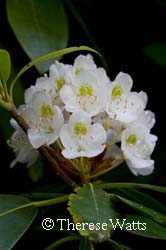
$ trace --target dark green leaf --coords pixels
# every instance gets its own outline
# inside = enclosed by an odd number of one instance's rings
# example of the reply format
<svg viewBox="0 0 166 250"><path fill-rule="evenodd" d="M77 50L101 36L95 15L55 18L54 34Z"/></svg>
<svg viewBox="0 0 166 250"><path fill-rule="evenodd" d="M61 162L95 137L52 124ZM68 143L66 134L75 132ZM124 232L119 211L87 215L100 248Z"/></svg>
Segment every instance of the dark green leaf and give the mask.
<svg viewBox="0 0 166 250"><path fill-rule="evenodd" d="M79 229L79 233L83 236L85 236L89 238L89 239L97 242L101 242L108 239L110 235L109 218L109 217L113 218L117 216L115 212L111 206L109 195L104 191L98 187L94 187L93 184L89 183L89 184L83 186L75 189L76 194L71 194L69 200L69 210L73 218L74 223L87 223L84 227ZM102 226L105 222L106 226L103 229ZM89 226L90 224L91 222L91 226Z"/></svg>
<svg viewBox="0 0 166 250"><path fill-rule="evenodd" d="M109 195L113 198L114 198L129 206L135 210L145 215L146 215L157 222L162 224L166 224L166 215L160 214L162 213L157 212L154 210L136 202L129 200L121 196L113 194Z"/></svg>
<svg viewBox="0 0 166 250"><path fill-rule="evenodd" d="M37 213L37 208L33 207L34 206L29 206L30 202L29 200L23 197L14 195L0 195L0 249L7 250L12 249L12 248L20 238L27 230L33 221Z"/></svg>
<svg viewBox="0 0 166 250"><path fill-rule="evenodd" d="M6 140L11 136L13 130L9 123L11 116L8 111L7 112L4 108L0 107L0 117L4 118L3 119L3 121L1 123L1 128L0 132L2 137ZM22 83L19 78L15 91L14 96L15 101L15 105L17 106L23 103L24 97L24 88ZM7 85L8 86L11 80L12 79L16 76L17 72L17 71L12 61L11 62L11 71L9 79ZM4 49L4 45L0 43L0 48Z"/></svg>
<svg viewBox="0 0 166 250"><path fill-rule="evenodd" d="M82 237L80 243L79 250L94 250L92 243L87 237Z"/></svg>
<svg viewBox="0 0 166 250"><path fill-rule="evenodd" d="M67 46L68 36L68 24L67 19L61 0L49 0L45 1L37 0L27 0L25 5L25 2L21 0L7 0L7 7L8 19L11 26L16 36L22 47L31 59L56 50L61 49ZM42 72L45 72L49 67L49 62L45 63L36 67Z"/></svg>
<svg viewBox="0 0 166 250"><path fill-rule="evenodd" d="M153 60L160 65L164 67L166 67L166 46L165 42L164 44L162 43L157 42L153 43L144 48L145 53Z"/></svg>
<svg viewBox="0 0 166 250"><path fill-rule="evenodd" d="M166 193L166 187L157 186L148 184L140 183L142 184L138 183L133 183L127 182L129 183L122 183L124 182L120 183L113 182L111 183L100 183L98 186L104 189L113 189L128 188L143 189L147 189L157 191L162 193Z"/></svg>
<svg viewBox="0 0 166 250"><path fill-rule="evenodd" d="M127 229L125 225L123 228L123 230L133 234L139 235L145 237L157 239L166 239L166 230L165 226L162 225L157 223L150 219L143 216L133 215L125 215L126 220L126 224L129 223L131 224L129 225L133 225L133 221L134 222L134 226L132 226L131 227L127 225ZM138 224L135 223L139 223L139 227Z"/></svg>
<svg viewBox="0 0 166 250"><path fill-rule="evenodd" d="M124 196L125 194L125 197L130 199L136 202L138 202L145 206L146 206L155 210L162 213L166 213L166 206L160 202L156 199L149 195L144 193L137 190L131 189L120 189L116 191L118 192L117 193Z"/></svg>
<svg viewBox="0 0 166 250"><path fill-rule="evenodd" d="M6 82L8 79L10 75L11 67L10 57L9 53L5 50L0 49L0 78L3 83L7 83Z"/></svg>

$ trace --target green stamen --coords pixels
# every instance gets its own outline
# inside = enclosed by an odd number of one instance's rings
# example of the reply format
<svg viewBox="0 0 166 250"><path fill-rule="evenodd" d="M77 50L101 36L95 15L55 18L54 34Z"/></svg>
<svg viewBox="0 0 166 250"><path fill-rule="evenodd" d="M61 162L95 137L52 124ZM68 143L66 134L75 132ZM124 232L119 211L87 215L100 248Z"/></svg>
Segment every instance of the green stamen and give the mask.
<svg viewBox="0 0 166 250"><path fill-rule="evenodd" d="M52 117L53 116L53 112L51 106L49 105L43 104L41 107L41 111L40 109L41 113L41 117L44 118Z"/></svg>
<svg viewBox="0 0 166 250"><path fill-rule="evenodd" d="M135 145L137 141L137 136L134 134L132 134L127 137L129 138L126 138L126 143L129 144Z"/></svg>
<svg viewBox="0 0 166 250"><path fill-rule="evenodd" d="M77 135L86 135L88 131L87 128L85 124L81 122L76 122L74 125L74 133Z"/></svg>
<svg viewBox="0 0 166 250"><path fill-rule="evenodd" d="M79 67L75 69L75 75L77 75L84 69L81 67Z"/></svg>
<svg viewBox="0 0 166 250"><path fill-rule="evenodd" d="M115 86L112 90L112 96L115 97L120 97L122 95L123 91L120 85Z"/></svg>
<svg viewBox="0 0 166 250"><path fill-rule="evenodd" d="M64 86L66 82L64 78L63 77L61 78L56 81L57 83L57 88L59 92L63 86Z"/></svg>
<svg viewBox="0 0 166 250"><path fill-rule="evenodd" d="M82 97L89 96L93 96L93 91L92 87L88 84L84 84L86 85L82 85L79 90L79 95Z"/></svg>

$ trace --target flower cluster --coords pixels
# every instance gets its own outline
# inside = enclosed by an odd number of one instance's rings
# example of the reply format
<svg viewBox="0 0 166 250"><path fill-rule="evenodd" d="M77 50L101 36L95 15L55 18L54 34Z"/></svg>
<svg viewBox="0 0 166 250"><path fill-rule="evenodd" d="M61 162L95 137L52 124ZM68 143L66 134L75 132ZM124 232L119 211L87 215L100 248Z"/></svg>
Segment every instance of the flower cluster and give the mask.
<svg viewBox="0 0 166 250"><path fill-rule="evenodd" d="M121 72L118 74L114 81L110 81L104 69L96 66L91 55L80 55L75 60L73 65L66 65L57 61L49 67L49 74L37 79L35 85L26 90L25 95L25 104L19 107L19 111L29 126L27 136L15 121L11 120L16 130L8 143L13 147L16 154L16 159L12 162L11 167L18 162L23 163L27 162L28 166L32 165L39 155L37 149L44 145L60 145L61 153L65 159L74 159L80 157L86 157L91 158L102 154L103 159L107 159L111 156L115 159L124 158L133 174L148 175L154 170L154 162L150 157L154 149L157 137L151 134L150 131L156 121L154 115L150 110L145 110L147 102L147 96L145 92L135 92L131 91L133 83L131 78L128 74Z"/></svg>

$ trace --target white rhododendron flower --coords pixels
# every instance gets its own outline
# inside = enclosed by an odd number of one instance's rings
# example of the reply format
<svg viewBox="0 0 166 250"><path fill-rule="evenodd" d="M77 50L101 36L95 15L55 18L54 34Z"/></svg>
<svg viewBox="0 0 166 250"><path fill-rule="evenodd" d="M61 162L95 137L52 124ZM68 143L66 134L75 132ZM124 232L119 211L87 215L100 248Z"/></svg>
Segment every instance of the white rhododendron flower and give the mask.
<svg viewBox="0 0 166 250"><path fill-rule="evenodd" d="M49 145L55 142L56 140L59 136L60 129L62 126L64 121L63 120L63 116L61 111L59 107L55 105L52 105L49 95L46 92L42 91L38 91L40 92L35 92L32 97L31 102L29 105L23 105L20 110L22 115L27 122L30 127L28 130L28 136L31 143L34 148L38 148L44 144Z"/></svg>
<svg viewBox="0 0 166 250"><path fill-rule="evenodd" d="M147 97L146 93L142 91L138 93L131 91L133 83L133 81L129 74L120 72L112 83L104 70L96 66L92 56L88 55L79 55L75 60L73 65L64 64L56 61L50 66L48 74L36 79L36 84L25 91L25 104L20 107L19 111L30 127L27 132L28 138L22 130L17 128L10 141L10 145L13 147L16 154L16 159L12 162L12 166L18 162L24 162L30 165L34 160L37 153L37 149L44 145L51 146L54 151L58 146L64 158L71 159L82 157L94 157L99 155L99 158L94 158L102 164L101 170L106 171L108 166L109 167L117 161L121 162L125 159L132 173L136 175L140 174L145 175L152 173L154 166L154 162L150 157L153 151L157 137L149 133L155 123L155 116L153 112L145 110L147 102ZM77 161L73 162L69 162L74 166ZM87 164L91 164L90 160Z"/></svg>
<svg viewBox="0 0 166 250"><path fill-rule="evenodd" d="M101 112L103 112L105 109L107 98L107 84L109 80L106 76L105 72L101 69L96 70L90 71L83 70L74 78L72 84L68 85L66 85L61 89L60 94L61 98L65 105L66 110L70 112L74 112L80 110L82 110L89 114L90 116L94 116Z"/></svg>
<svg viewBox="0 0 166 250"><path fill-rule="evenodd" d="M53 84L51 79L46 75L45 76L38 78L37 79L35 85L30 87L31 88L26 89L24 96L25 98L25 104L29 105L30 104L32 100L33 94L37 92L42 91L46 92L50 97L55 96L56 92L55 94L55 89L53 88Z"/></svg>
<svg viewBox="0 0 166 250"><path fill-rule="evenodd" d="M35 92L43 91L47 93L48 94L53 105L57 105L58 106L62 109L64 106L64 104L62 102L58 92L56 88L54 80L47 76L37 78L35 86L32 86L25 91L25 102L28 106L29 103L31 103L32 97Z"/></svg>
<svg viewBox="0 0 166 250"><path fill-rule="evenodd" d="M62 152L63 156L66 158L72 159L78 157L91 157L95 156L99 154L104 150L105 146L106 137L106 133L104 129L101 125L97 123L91 124L91 116L86 113L82 111L78 112L73 113L69 119L69 123L64 125L61 130L60 133L60 138L62 143L64 147L64 149Z"/></svg>
<svg viewBox="0 0 166 250"><path fill-rule="evenodd" d="M140 93L132 92L130 91L132 86L132 81L131 77L127 74L120 72L113 83L110 87L108 94L108 102L106 108L106 110L111 119L124 123L129 123L135 121L146 107L147 100L147 96L145 92L138 92Z"/></svg>
<svg viewBox="0 0 166 250"><path fill-rule="evenodd" d="M11 168L15 166L18 163L26 163L28 167L34 164L37 159L39 155L39 152L35 149L34 149L30 143L28 138L24 131L18 126L17 122L13 119L10 121L11 125L15 128L15 131L11 137L11 138L12 139L8 140L8 144L12 147L15 154L16 154L16 158L11 162L10 166Z"/></svg>
<svg viewBox="0 0 166 250"><path fill-rule="evenodd" d="M87 70L85 71L89 70L87 71L92 70L96 70L97 68L96 64L94 62L93 57L89 54L85 56L83 55L79 55L75 60L73 66L73 71L74 75L78 75L81 71Z"/></svg>
<svg viewBox="0 0 166 250"><path fill-rule="evenodd" d="M72 72L72 66L70 65L66 65L57 61L55 61L55 63L50 66L49 72L49 76L54 82L55 87L57 91L60 91L62 87L66 84L69 84L71 82Z"/></svg>
<svg viewBox="0 0 166 250"><path fill-rule="evenodd" d="M144 125L139 123L127 128L122 134L122 139L121 137L122 143L121 147L129 168L133 174L138 175L138 174L143 175L147 175L153 172L154 168L154 161L150 159L150 155L151 155L154 149L156 143L157 137L151 134L150 135L149 129Z"/></svg>

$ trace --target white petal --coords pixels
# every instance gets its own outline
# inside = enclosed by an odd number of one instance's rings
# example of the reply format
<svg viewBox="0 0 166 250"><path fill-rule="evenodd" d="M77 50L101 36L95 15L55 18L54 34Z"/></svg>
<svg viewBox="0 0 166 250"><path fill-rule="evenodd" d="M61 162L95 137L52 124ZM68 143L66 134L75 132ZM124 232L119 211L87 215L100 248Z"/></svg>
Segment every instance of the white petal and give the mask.
<svg viewBox="0 0 166 250"><path fill-rule="evenodd" d="M72 149L64 149L63 151L62 149L62 154L65 158L69 159L73 159L79 157L81 157L80 152L76 151L78 150Z"/></svg>
<svg viewBox="0 0 166 250"><path fill-rule="evenodd" d="M40 114L41 107L43 104L48 105L52 106L51 105L51 99L49 95L44 91L37 91L39 92L35 92L33 95L32 99L31 104L34 110L39 114Z"/></svg>
<svg viewBox="0 0 166 250"><path fill-rule="evenodd" d="M95 147L95 145L93 148L89 148L85 151L82 151L82 155L80 156L87 157L94 157L98 155L103 152L103 151L105 147L105 145L99 145Z"/></svg>
<svg viewBox="0 0 166 250"><path fill-rule="evenodd" d="M73 111L78 109L78 106L76 98L76 93L73 87L68 85L64 85L60 91L59 93L62 100L62 101L65 105L66 110L70 112L74 112Z"/></svg>
<svg viewBox="0 0 166 250"><path fill-rule="evenodd" d="M31 86L31 87L25 90L24 99L25 97L25 102L26 104L30 104L32 99L32 97L35 91L35 87L33 86Z"/></svg>
<svg viewBox="0 0 166 250"><path fill-rule="evenodd" d="M49 77L39 77L41 78L37 78L36 82L36 86L34 87L36 87L36 91L46 90L44 91L48 92L54 88L52 87L56 84L53 84L53 80Z"/></svg>
<svg viewBox="0 0 166 250"><path fill-rule="evenodd" d="M28 136L28 137L30 141L30 142L35 149L36 147L36 149L45 144L45 141L42 135L40 134L38 129L36 128L30 128L32 129L28 129L28 134L27 132Z"/></svg>
<svg viewBox="0 0 166 250"><path fill-rule="evenodd" d="M104 143L105 143L107 135L105 130L104 129L101 124L100 124L94 123L96 124L93 124L89 130L88 139L87 137L88 142L87 143L89 147L94 146L92 145L98 146L96 145L100 145Z"/></svg>
<svg viewBox="0 0 166 250"><path fill-rule="evenodd" d="M18 124L15 119L12 118L10 121L10 124L13 128L21 133L23 133L23 130L22 129Z"/></svg>
<svg viewBox="0 0 166 250"><path fill-rule="evenodd" d="M33 165L36 161L39 156L39 152L36 150L31 150L27 157L27 167L29 167Z"/></svg>
<svg viewBox="0 0 166 250"><path fill-rule="evenodd" d="M121 159L122 158L122 154L120 149L119 146L118 147L115 143L108 152L107 151L104 157L104 159L109 158L107 157L112 157L116 159Z"/></svg>
<svg viewBox="0 0 166 250"><path fill-rule="evenodd" d="M24 110L22 110L21 114L30 127L35 126L36 126L37 122L38 124L39 118L39 117L37 113L35 112L34 111L32 108L27 106L27 107L24 108Z"/></svg>
<svg viewBox="0 0 166 250"><path fill-rule="evenodd" d="M57 131L45 133L45 131L40 130L40 132L42 135L43 139L45 143L45 144L50 145L54 143L57 139L59 137L59 133L55 132Z"/></svg>
<svg viewBox="0 0 166 250"><path fill-rule="evenodd" d="M61 128L60 133L60 138L63 145L66 149L75 149L76 151L77 147L74 134L71 133L72 128L71 127L69 124L66 124Z"/></svg>
<svg viewBox="0 0 166 250"><path fill-rule="evenodd" d="M121 72L116 76L116 77L114 81L114 84L117 84L121 86L123 90L123 93L127 94L131 90L133 83L133 81L129 74L128 74Z"/></svg>
<svg viewBox="0 0 166 250"><path fill-rule="evenodd" d="M79 111L77 111L72 114L69 119L69 123L73 126L76 122L81 122L87 125L87 127L88 129L91 123L91 116L85 112L81 110Z"/></svg>
<svg viewBox="0 0 166 250"><path fill-rule="evenodd" d="M56 125L56 129L59 134L60 130L64 123L64 118L61 110L58 106L54 105L53 108L55 120Z"/></svg>
<svg viewBox="0 0 166 250"><path fill-rule="evenodd" d="M150 129L154 126L155 122L155 114L152 112L148 110L146 110L142 112L138 118L139 119L135 121L135 123L139 123L138 122L143 124L148 128Z"/></svg>
<svg viewBox="0 0 166 250"><path fill-rule="evenodd" d="M106 73L105 69L103 68L98 68L96 74L98 82L98 86L101 87L104 85L107 87L107 92L108 90L108 89L111 85L112 84Z"/></svg>
<svg viewBox="0 0 166 250"><path fill-rule="evenodd" d="M89 54L85 56L84 55L80 55L75 59L73 67L74 67L76 73L79 74L77 73L81 72L81 70L92 70L97 68L95 62L94 64L93 57Z"/></svg>
<svg viewBox="0 0 166 250"><path fill-rule="evenodd" d="M127 160L127 163L129 168L133 174L138 175L144 175L142 176L148 175L152 173L154 169L154 161L152 160L137 159L133 159L131 160Z"/></svg>
<svg viewBox="0 0 166 250"><path fill-rule="evenodd" d="M104 148L104 146L99 146L93 149L90 149L86 150L78 151L75 149L64 149L62 152L62 153L65 158L72 159L79 157L93 157L98 155L103 152Z"/></svg>
<svg viewBox="0 0 166 250"><path fill-rule="evenodd" d="M10 168L12 168L16 165L18 161L16 157L11 163L10 166Z"/></svg>
<svg viewBox="0 0 166 250"><path fill-rule="evenodd" d="M144 105L144 109L146 107L148 99L146 92L141 91L141 92L138 93L139 97L141 98Z"/></svg>

